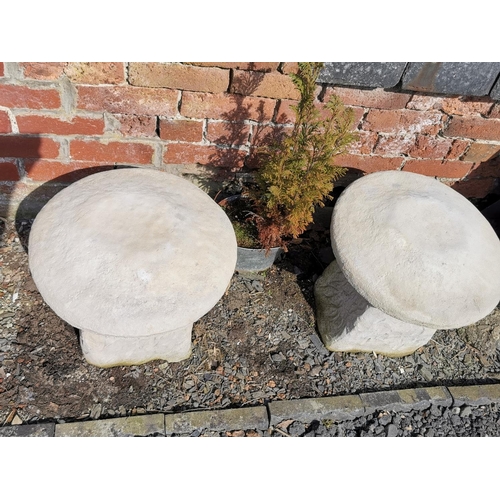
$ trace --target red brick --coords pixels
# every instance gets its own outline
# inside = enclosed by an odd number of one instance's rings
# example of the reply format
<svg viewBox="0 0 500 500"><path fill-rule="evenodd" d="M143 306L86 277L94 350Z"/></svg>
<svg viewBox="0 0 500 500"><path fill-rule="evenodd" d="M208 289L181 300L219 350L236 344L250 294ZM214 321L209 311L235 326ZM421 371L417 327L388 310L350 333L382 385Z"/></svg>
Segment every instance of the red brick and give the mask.
<svg viewBox="0 0 500 500"><path fill-rule="evenodd" d="M203 128L203 122L199 121L185 120L166 120L162 119L160 122L160 138L164 140L191 142L199 142L202 140Z"/></svg>
<svg viewBox="0 0 500 500"><path fill-rule="evenodd" d="M460 161L443 160L411 159L406 161L403 167L403 170L420 174L445 178L462 178L466 176L473 166L473 163Z"/></svg>
<svg viewBox="0 0 500 500"><path fill-rule="evenodd" d="M402 165L403 158L397 157L389 158L377 156L363 156L348 154L344 154L338 156L335 160L335 164L344 167L356 169L367 173L371 173L379 171L396 170Z"/></svg>
<svg viewBox="0 0 500 500"><path fill-rule="evenodd" d="M500 104L498 103L496 103L492 108L489 114L489 118L500 119Z"/></svg>
<svg viewBox="0 0 500 500"><path fill-rule="evenodd" d="M332 94L337 95L345 105L358 106L379 109L400 109L404 108L412 95L402 93L388 92L382 89L366 90L343 87L328 88L325 94L325 101Z"/></svg>
<svg viewBox="0 0 500 500"><path fill-rule="evenodd" d="M229 121L239 121L247 119L259 121L268 121L272 118L276 102L275 100L253 97L248 97L226 94L195 93L189 92L183 92L181 108L181 114L186 117L195 118L223 119Z"/></svg>
<svg viewBox="0 0 500 500"><path fill-rule="evenodd" d="M0 105L12 108L45 109L52 109L59 108L61 104L59 92L53 89L31 89L23 86L11 85L0 85Z"/></svg>
<svg viewBox="0 0 500 500"><path fill-rule="evenodd" d="M414 143L409 151L409 155L414 158L439 159L445 159L447 156L452 146L453 140L439 137L440 136L433 136L417 135Z"/></svg>
<svg viewBox="0 0 500 500"><path fill-rule="evenodd" d="M372 132L361 131L357 133L358 137L357 141L352 143L348 148L348 152L352 154L364 155L372 153L374 147L377 141L378 135Z"/></svg>
<svg viewBox="0 0 500 500"><path fill-rule="evenodd" d="M482 162L487 161L494 157L499 153L500 149L500 144L483 143L477 142L472 144L463 158L463 161L478 162ZM500 170L497 175L500 177Z"/></svg>
<svg viewBox="0 0 500 500"><path fill-rule="evenodd" d="M19 115L16 117L20 133L28 133L33 134L37 133L44 134L72 135L76 134L83 135L101 135L104 131L104 120L91 118L79 117L75 117L70 121L65 121L59 118L49 116L35 115Z"/></svg>
<svg viewBox="0 0 500 500"><path fill-rule="evenodd" d="M298 63L299 62L284 62L282 68L283 73L288 74L295 74L297 73L299 68Z"/></svg>
<svg viewBox="0 0 500 500"><path fill-rule="evenodd" d="M448 138L443 138L436 136L429 136L418 134L397 134L388 136L380 136L377 144L374 150L376 154L393 156L403 154L415 158L438 159L445 159L447 156L452 146L453 140Z"/></svg>
<svg viewBox="0 0 500 500"><path fill-rule="evenodd" d="M230 90L233 93L245 95L281 99L300 99L300 93L297 89L289 76L277 72L267 73L252 71L247 71L235 70Z"/></svg>
<svg viewBox="0 0 500 500"><path fill-rule="evenodd" d="M209 122L207 129L207 139L211 142L226 145L246 145L249 139L250 130L250 126L240 122Z"/></svg>
<svg viewBox="0 0 500 500"><path fill-rule="evenodd" d="M33 137L25 137L23 136L13 135L11 136L0 136L0 157L31 158L57 158L59 154L59 143L49 138Z"/></svg>
<svg viewBox="0 0 500 500"><path fill-rule="evenodd" d="M415 134L395 134L393 135L380 135L377 143L374 149L374 153L378 155L391 156L408 155L410 150L416 139Z"/></svg>
<svg viewBox="0 0 500 500"><path fill-rule="evenodd" d="M249 70L258 71L273 71L278 69L279 63L277 62L188 62L190 63L183 63L196 66L215 67L231 69Z"/></svg>
<svg viewBox="0 0 500 500"><path fill-rule="evenodd" d="M0 110L0 133L4 133L3 134L12 132L11 122L8 113L5 111Z"/></svg>
<svg viewBox="0 0 500 500"><path fill-rule="evenodd" d="M400 133L424 133L434 135L440 131L443 114L435 112L422 112L404 109L402 110L387 110L371 109L364 120L363 125L363 130L370 130L375 132Z"/></svg>
<svg viewBox="0 0 500 500"><path fill-rule="evenodd" d="M458 159L462 156L471 143L471 141L459 139L454 139L451 146L450 150L445 158L451 160Z"/></svg>
<svg viewBox="0 0 500 500"><path fill-rule="evenodd" d="M75 162L65 163L40 159L24 162L27 177L35 181L49 181L62 176L66 182L77 180L91 174L106 170L114 169L113 163L107 166L103 165L96 166L94 162Z"/></svg>
<svg viewBox="0 0 500 500"><path fill-rule="evenodd" d="M149 145L138 143L116 142L103 143L95 141L72 140L70 144L70 155L73 160L79 160L110 163L135 164L151 164L153 155L153 147Z"/></svg>
<svg viewBox="0 0 500 500"><path fill-rule="evenodd" d="M453 115L471 115L475 114L488 115L495 102L488 97L462 97L446 97L442 98L442 103L441 108L445 113Z"/></svg>
<svg viewBox="0 0 500 500"><path fill-rule="evenodd" d="M162 87L185 90L216 93L228 91L230 71L226 69L200 67L187 65L167 63L130 63L129 68L129 81L131 85L146 87Z"/></svg>
<svg viewBox="0 0 500 500"><path fill-rule="evenodd" d="M453 116L444 132L445 136L500 141L500 119L490 119L478 117L465 117Z"/></svg>
<svg viewBox="0 0 500 500"><path fill-rule="evenodd" d="M215 146L203 146L190 144L170 143L166 148L163 159L164 163L171 164L198 164L222 167L237 168L242 167L246 153L240 150L226 148L222 149Z"/></svg>
<svg viewBox="0 0 500 500"><path fill-rule="evenodd" d="M4 75L4 63L2 62L0 62L0 77L3 77Z"/></svg>
<svg viewBox="0 0 500 500"><path fill-rule="evenodd" d="M11 162L0 162L0 181L19 181L20 179L19 173L16 164Z"/></svg>
<svg viewBox="0 0 500 500"><path fill-rule="evenodd" d="M178 91L170 89L158 89L135 87L129 87L109 86L107 87L77 86L78 96L77 105L78 109L82 109L96 111L100 111L104 110L112 113L123 114L148 115L175 115L177 112L177 104L179 95Z"/></svg>
<svg viewBox="0 0 500 500"><path fill-rule="evenodd" d="M276 115L275 122L281 124L294 123L296 118L295 112L291 106L297 105L297 100L281 100L278 102Z"/></svg>
<svg viewBox="0 0 500 500"><path fill-rule="evenodd" d="M465 180L457 182L451 185L451 187L461 194L467 198L483 198L493 191L496 186L496 180L493 178L485 178L483 179L479 179Z"/></svg>
<svg viewBox="0 0 500 500"><path fill-rule="evenodd" d="M116 114L118 115L113 115L118 121L120 125L118 130L123 135L129 137L156 137L156 116L140 115L134 115L122 114L124 115Z"/></svg>
<svg viewBox="0 0 500 500"><path fill-rule="evenodd" d="M125 75L124 64L121 62L69 62L65 68L64 72L72 82L83 84L116 84L125 83Z"/></svg>
<svg viewBox="0 0 500 500"><path fill-rule="evenodd" d="M442 106L443 97L438 97L422 95L414 94L416 95L412 95L410 100L407 104L405 108L419 111L440 110Z"/></svg>
<svg viewBox="0 0 500 500"><path fill-rule="evenodd" d="M28 79L45 80L58 80L64 73L64 69L67 63L63 62L23 62L19 64L20 68L24 70L24 77Z"/></svg>
<svg viewBox="0 0 500 500"><path fill-rule="evenodd" d="M472 179L475 178L485 178L487 177L500 178L500 155L485 162L480 163L476 164L471 172L470 172L468 177Z"/></svg>
<svg viewBox="0 0 500 500"><path fill-rule="evenodd" d="M251 145L253 148L257 148L270 145L279 141L284 137L284 135L292 131L292 127L280 126L274 126L267 124L255 124L252 130Z"/></svg>

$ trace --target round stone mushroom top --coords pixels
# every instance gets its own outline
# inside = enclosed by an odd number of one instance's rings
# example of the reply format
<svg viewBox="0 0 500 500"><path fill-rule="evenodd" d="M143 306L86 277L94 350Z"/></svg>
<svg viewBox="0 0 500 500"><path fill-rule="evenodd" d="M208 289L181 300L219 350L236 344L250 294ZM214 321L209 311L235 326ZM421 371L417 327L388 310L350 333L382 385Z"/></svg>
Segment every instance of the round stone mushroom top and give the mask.
<svg viewBox="0 0 500 500"><path fill-rule="evenodd" d="M388 171L370 174L355 181L341 194L334 208L331 224L332 248L338 262L351 285L372 305L398 319L434 329L449 329L469 325L488 315L500 302L500 241L489 223L467 199L449 187L430 177L402 171Z"/></svg>
<svg viewBox="0 0 500 500"><path fill-rule="evenodd" d="M74 327L116 336L147 336L187 326L197 320L211 309L225 292L235 269L237 246L232 224L222 209L205 193L189 181L167 173L143 168L125 168L90 175L62 190L43 207L33 224L29 240L29 264L34 281L47 304L62 318Z"/></svg>

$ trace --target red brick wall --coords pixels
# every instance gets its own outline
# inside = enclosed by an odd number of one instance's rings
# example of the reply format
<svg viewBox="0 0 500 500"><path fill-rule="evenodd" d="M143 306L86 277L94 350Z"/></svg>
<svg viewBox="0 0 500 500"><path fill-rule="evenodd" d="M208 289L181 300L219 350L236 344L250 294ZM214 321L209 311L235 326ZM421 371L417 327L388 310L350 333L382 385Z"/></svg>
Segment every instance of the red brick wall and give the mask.
<svg viewBox="0 0 500 500"><path fill-rule="evenodd" d="M66 183L94 171L124 164L223 179L252 167L252 146L288 126L293 116L290 106L298 96L288 74L296 70L296 63L117 63L0 63L0 212L8 205L14 207L29 193L48 181ZM439 97L411 92L391 92L380 89L362 90L352 87L318 87L318 94L326 98L332 93L339 95L345 104L354 108L359 140L338 162L358 175L381 170L400 169L437 177L469 197L481 198L496 189L500 168L500 160L495 158L500 150L500 104L488 98Z"/></svg>

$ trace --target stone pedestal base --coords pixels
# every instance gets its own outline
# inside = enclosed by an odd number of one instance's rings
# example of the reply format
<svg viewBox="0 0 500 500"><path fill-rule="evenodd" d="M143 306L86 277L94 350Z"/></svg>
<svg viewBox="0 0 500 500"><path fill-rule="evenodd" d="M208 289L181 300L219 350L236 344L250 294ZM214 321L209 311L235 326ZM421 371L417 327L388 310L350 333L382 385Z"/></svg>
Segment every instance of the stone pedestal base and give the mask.
<svg viewBox="0 0 500 500"><path fill-rule="evenodd" d="M102 368L108 368L113 366L136 365L157 359L161 359L170 362L177 362L188 358L191 353L191 336L193 323L184 327L174 330L148 336L126 337L109 335L97 333L87 329L80 330L80 343L85 358L89 363Z"/></svg>
<svg viewBox="0 0 500 500"><path fill-rule="evenodd" d="M315 284L315 297L317 309L317 323L319 332L326 347L332 351L361 352L374 352L392 357L401 357L410 354L430 340L436 330L404 322L390 316L372 306L352 287L343 274L335 260L327 268Z"/></svg>

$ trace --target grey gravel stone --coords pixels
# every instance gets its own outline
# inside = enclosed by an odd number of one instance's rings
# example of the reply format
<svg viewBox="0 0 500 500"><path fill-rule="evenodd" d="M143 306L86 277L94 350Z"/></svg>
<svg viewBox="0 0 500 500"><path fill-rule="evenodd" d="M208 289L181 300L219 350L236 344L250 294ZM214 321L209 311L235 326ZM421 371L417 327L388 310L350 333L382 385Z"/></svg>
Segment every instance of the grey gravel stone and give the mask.
<svg viewBox="0 0 500 500"><path fill-rule="evenodd" d="M386 428L386 433L387 437L395 437L397 436L399 432L397 426L393 424L389 424Z"/></svg>

